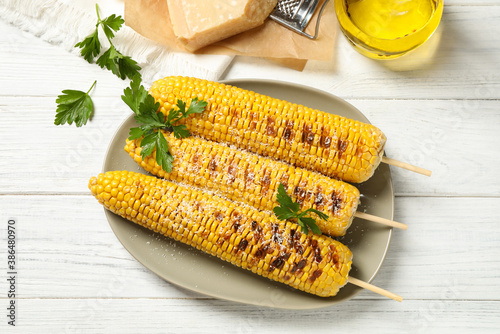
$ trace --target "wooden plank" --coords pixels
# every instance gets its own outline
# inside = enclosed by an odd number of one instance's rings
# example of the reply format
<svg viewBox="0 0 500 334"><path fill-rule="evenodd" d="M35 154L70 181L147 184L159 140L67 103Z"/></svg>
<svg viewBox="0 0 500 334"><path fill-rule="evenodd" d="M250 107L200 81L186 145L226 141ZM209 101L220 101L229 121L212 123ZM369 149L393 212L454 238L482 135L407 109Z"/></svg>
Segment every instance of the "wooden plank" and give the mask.
<svg viewBox="0 0 500 334"><path fill-rule="evenodd" d="M336 46L334 59L328 62L309 61L303 73L284 69L277 69L276 64L259 59L238 57L226 74L225 78L243 78L248 77L274 79L303 84L325 90L344 98L392 99L397 98L424 99L498 99L500 95L500 59L498 55L500 51L500 27L497 23L500 12L500 6L452 6L446 8L441 25L440 31L417 52L410 56L392 61L375 61L358 54L340 33ZM433 44L438 44L435 53L431 57Z"/></svg>
<svg viewBox="0 0 500 334"><path fill-rule="evenodd" d="M500 113L498 109L498 101L466 100L452 100L448 101L436 100L348 100L355 106L375 125L382 129L387 136L386 153L389 157L416 165L433 171L432 177L423 176L395 167L391 167L395 191L399 195L461 196L498 196L500 192L500 182L484 171L490 170L494 166L500 165L500 157L495 152L496 143L500 143L500 133L497 128L500 123Z"/></svg>
<svg viewBox="0 0 500 334"><path fill-rule="evenodd" d="M95 64L90 64L79 56L76 49L66 50L59 46L50 44L5 22L0 20L0 48L2 52L2 70L3 74L0 80L0 96L14 96L22 99L28 96L40 96L55 97L64 89L75 89L87 91L95 80L99 81L93 94L102 94L106 96L118 96L128 83L115 76L108 71Z"/></svg>
<svg viewBox="0 0 500 334"><path fill-rule="evenodd" d="M442 24L441 44L433 58L422 55L420 59L431 59L423 68L407 71L395 71L389 67L396 67L393 62L378 62L365 58L353 50L342 36L339 36L334 60L330 62L310 62L303 73L281 67L261 59L251 59L240 57L226 73L224 78L253 77L275 79L300 83L327 90L345 98L364 98L377 99L381 98L458 99L500 99L500 69L498 53L500 46L500 26L496 24L500 11L500 6L450 6L446 8ZM54 46L47 47L45 43L1 21L0 28L4 33L0 37L0 49L2 49L2 69L4 74L0 80L0 95L14 95L27 94L41 96L53 96L63 89L70 87L90 84L96 77L100 81L99 92L107 96L114 96L121 91L122 81L94 65L87 64L83 59ZM399 67L409 66L405 60L400 62ZM80 82L73 82L77 76ZM50 59L50 61L40 61L40 59Z"/></svg>
<svg viewBox="0 0 500 334"><path fill-rule="evenodd" d="M445 7L456 6L497 6L499 5L498 1L492 0L445 0L444 3Z"/></svg>
<svg viewBox="0 0 500 334"><path fill-rule="evenodd" d="M97 93L94 97L95 115L87 125L81 128L77 128L73 125L54 126L54 121L56 105L54 98L41 98L21 100L16 97L3 98L0 104L0 128L3 132L6 143L0 149L2 156L9 158L0 160L0 188L2 193L11 193L34 192L38 193L63 192L76 192L83 193L87 192L87 183L90 175L100 172L108 144L116 130L124 119L128 117L131 111L121 100L119 94L113 98L102 98ZM18 121L24 117L26 122Z"/></svg>
<svg viewBox="0 0 500 334"><path fill-rule="evenodd" d="M20 299L18 303L19 317L15 325L24 333L56 332L75 333L213 333L302 333L313 328L315 333L331 333L333 327L336 332L361 333L439 333L497 333L499 324L500 311L500 303L496 301L492 302L424 300L402 302L371 300L350 302L320 310L295 311L255 307L217 300L165 299ZM7 327L4 320L0 328Z"/></svg>
<svg viewBox="0 0 500 334"><path fill-rule="evenodd" d="M500 142L497 126L500 122L500 112L497 101L466 100L348 100L386 133L388 140L386 150L388 156L432 170L433 174L430 178L397 168L392 168L395 190L398 195L495 196L500 195L500 180L482 172L500 164L500 156L493 154L495 143ZM3 143L0 147L0 155L5 158L0 160L0 193L86 193L88 177L101 171L108 144L119 125L129 114L128 107L123 103L118 95L112 98L102 96L96 91L94 100L96 108L95 116L85 127L63 126L54 126L55 103L53 98L32 98L20 100L16 97L3 97L0 103L0 131L3 135ZM19 115L23 115L27 122L19 121Z"/></svg>
<svg viewBox="0 0 500 334"><path fill-rule="evenodd" d="M160 279L132 258L115 237L108 224L102 208L92 196L72 196L33 195L29 196L0 196L1 221L14 217L17 221L18 249L19 295L25 298L97 298L104 297L121 298L149 297L154 298L197 298L202 296L176 287ZM386 260L373 284L401 295L406 299L500 300L500 267L495 264L500 256L500 227L496 208L500 207L500 198L432 198L409 197L396 199L395 219L409 224L408 231L395 230ZM355 299L385 299L365 290ZM5 256L5 247L0 247L0 258ZM181 253L170 253L165 256L182 257ZM4 244L6 234L2 232L0 244ZM363 228L355 223L352 228ZM0 230L4 230L6 225L2 223Z"/></svg>

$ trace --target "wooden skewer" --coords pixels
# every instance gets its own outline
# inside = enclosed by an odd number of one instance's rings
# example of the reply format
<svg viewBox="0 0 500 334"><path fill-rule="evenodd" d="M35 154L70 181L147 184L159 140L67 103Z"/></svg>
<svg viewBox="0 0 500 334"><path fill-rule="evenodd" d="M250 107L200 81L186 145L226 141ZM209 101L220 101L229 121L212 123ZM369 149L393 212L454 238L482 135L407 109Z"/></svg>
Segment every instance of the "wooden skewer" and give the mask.
<svg viewBox="0 0 500 334"><path fill-rule="evenodd" d="M402 168L421 174L427 176L431 176L432 172L429 170L424 169L407 163L396 160L383 156L382 158L382 162L387 163L387 164Z"/></svg>
<svg viewBox="0 0 500 334"><path fill-rule="evenodd" d="M403 300L403 297L383 289L375 286L371 284L360 280L349 276L348 278L348 282L355 285L373 292L400 302Z"/></svg>
<svg viewBox="0 0 500 334"><path fill-rule="evenodd" d="M408 226L408 225L394 221L373 215L358 211L353 215L356 217L367 220L393 227L405 230L407 230Z"/></svg>

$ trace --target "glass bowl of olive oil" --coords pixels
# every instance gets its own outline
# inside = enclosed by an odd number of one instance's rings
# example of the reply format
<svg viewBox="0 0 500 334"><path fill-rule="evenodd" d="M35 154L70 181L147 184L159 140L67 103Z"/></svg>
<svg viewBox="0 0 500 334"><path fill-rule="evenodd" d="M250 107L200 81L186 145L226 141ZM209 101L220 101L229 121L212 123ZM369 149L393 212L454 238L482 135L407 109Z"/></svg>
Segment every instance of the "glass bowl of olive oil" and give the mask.
<svg viewBox="0 0 500 334"><path fill-rule="evenodd" d="M340 27L343 33L356 50L367 57L375 59L390 59L398 57L416 48L429 39L439 25L443 11L443 0L335 0L335 8Z"/></svg>

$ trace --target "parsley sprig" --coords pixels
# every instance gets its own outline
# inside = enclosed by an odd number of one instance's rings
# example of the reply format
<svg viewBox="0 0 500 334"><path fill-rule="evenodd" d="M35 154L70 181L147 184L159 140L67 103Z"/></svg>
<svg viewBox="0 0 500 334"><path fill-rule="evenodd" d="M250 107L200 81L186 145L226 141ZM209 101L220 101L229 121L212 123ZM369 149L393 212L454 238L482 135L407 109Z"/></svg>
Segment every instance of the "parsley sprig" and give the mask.
<svg viewBox="0 0 500 334"><path fill-rule="evenodd" d="M56 100L57 105L55 121L54 122L55 125L70 124L75 123L78 128L85 125L92 115L94 110L94 106L89 94L97 82L95 81L87 92L76 90L63 90L61 95L58 96Z"/></svg>
<svg viewBox="0 0 500 334"><path fill-rule="evenodd" d="M75 47L81 48L81 55L91 64L94 60L101 52L102 45L99 39L99 27L101 27L110 45L110 47L97 59L96 63L102 68L106 68L122 79L128 78L130 79L139 74L140 67L135 60L128 56L125 56L117 50L112 41L115 36L114 32L118 32L124 23L124 19L120 16L113 14L103 19L100 18L99 9L98 5L96 4L97 21L95 30L82 41L76 44Z"/></svg>
<svg viewBox="0 0 500 334"><path fill-rule="evenodd" d="M286 192L284 185L280 183L278 190L277 199L279 206L274 207L273 211L279 220L294 220L301 227L303 232L307 234L310 228L315 234L321 234L320 228L316 225L316 221L313 217L305 216L311 213L313 213L317 215L320 219L326 220L330 217L322 212L312 208L310 208L302 212L299 212L300 208L300 204L292 200L292 199Z"/></svg>
<svg viewBox="0 0 500 334"><path fill-rule="evenodd" d="M169 149L168 143L161 130L173 131L175 138L185 138L191 135L184 124L175 124L180 120L194 113L202 113L207 103L196 98L192 99L188 109L186 111L186 103L180 100L177 100L176 108L172 108L166 115L158 111L160 105L147 91L141 84L141 80L140 76L136 76L131 82L130 86L125 89L121 99L135 112L134 118L140 127L131 128L129 134L129 140L134 140L142 137L141 144L141 155L143 159L152 154L156 149L156 162L169 174L172 170L172 164L174 159Z"/></svg>

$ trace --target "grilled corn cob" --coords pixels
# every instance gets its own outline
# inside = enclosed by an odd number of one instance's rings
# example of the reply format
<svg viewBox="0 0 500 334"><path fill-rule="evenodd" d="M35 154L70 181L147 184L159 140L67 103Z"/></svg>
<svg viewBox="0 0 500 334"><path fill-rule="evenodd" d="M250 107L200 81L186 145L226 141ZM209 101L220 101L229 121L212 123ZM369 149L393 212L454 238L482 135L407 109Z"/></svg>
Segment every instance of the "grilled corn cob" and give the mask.
<svg viewBox="0 0 500 334"><path fill-rule="evenodd" d="M90 178L89 188L98 201L111 211L125 218L154 231L197 248L238 266L273 280L284 283L301 290L324 297L335 295L342 286L346 284L352 261L352 254L346 246L328 237L311 234L306 235L296 230L296 225L275 219L273 216L249 206L238 204L198 190L182 186L150 176L127 171L113 171Z"/></svg>
<svg viewBox="0 0 500 334"><path fill-rule="evenodd" d="M329 176L356 183L362 182L371 177L381 160L386 139L385 135L375 126L266 96L228 85L189 77L167 77L153 83L149 92L160 104L160 110L165 114L173 107L179 98L188 104L191 98L197 97L208 102L205 112L182 120L190 132L210 140L229 143L256 153L285 161L299 167L308 168Z"/></svg>
<svg viewBox="0 0 500 334"><path fill-rule="evenodd" d="M140 139L134 140L128 140L124 150L140 165L147 171L157 176L167 179L201 187L214 191L218 191L224 196L232 200L242 201L262 210L271 210L278 205L276 198L279 183L283 184L289 196L301 205L301 209L315 208L326 213L329 217L328 222L317 218L317 224L323 233L333 236L342 236L350 226L359 202L359 191L354 186L305 169L294 167L285 163L213 142L194 137L176 139L172 133L163 132L169 144L169 148L174 157L174 167L171 173L167 173L156 163L155 154L148 156L143 159L141 155Z"/></svg>

